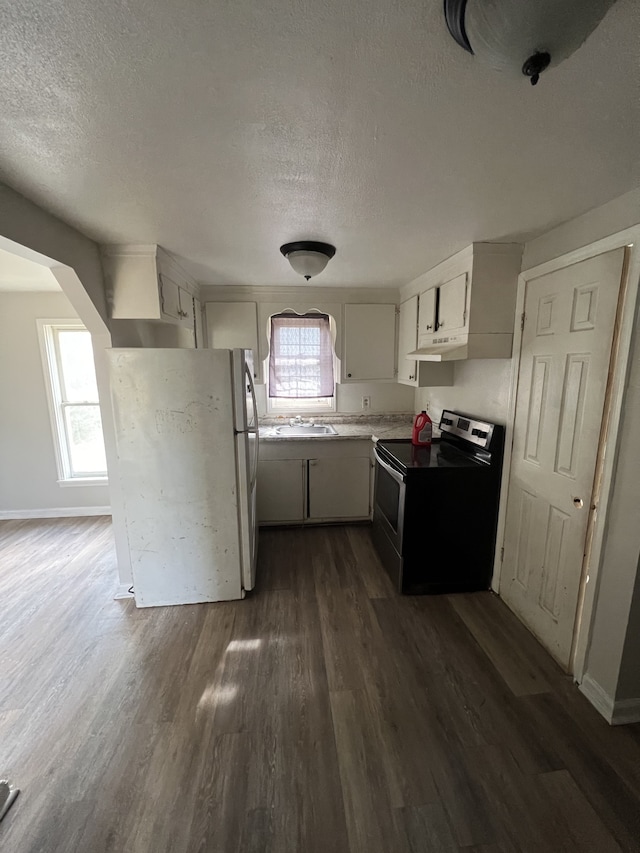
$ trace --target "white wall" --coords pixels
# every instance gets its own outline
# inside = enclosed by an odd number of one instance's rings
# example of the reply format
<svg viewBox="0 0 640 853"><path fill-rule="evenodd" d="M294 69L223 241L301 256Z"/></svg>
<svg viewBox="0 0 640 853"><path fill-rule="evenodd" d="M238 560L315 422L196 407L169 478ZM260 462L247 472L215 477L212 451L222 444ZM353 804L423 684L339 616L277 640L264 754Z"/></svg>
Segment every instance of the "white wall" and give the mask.
<svg viewBox="0 0 640 853"><path fill-rule="evenodd" d="M413 388L391 382L371 382L369 383L356 383L336 386L336 411L341 414L364 414L362 407L362 396L369 396L371 401L370 412L378 414L387 413L408 413L413 411L414 399L414 393ZM266 385L256 385L256 398L259 416L266 415ZM300 413L305 413L302 406Z"/></svg>
<svg viewBox="0 0 640 853"><path fill-rule="evenodd" d="M0 431L0 512L25 510L100 507L110 506L109 486L59 486L42 362L36 323L36 319L71 319L78 317L66 296L60 292L24 293L2 292L0 296L0 397L3 401Z"/></svg>
<svg viewBox="0 0 640 853"><path fill-rule="evenodd" d="M504 425L507 417L511 364L511 359L485 359L457 362L454 367L454 385L446 387L420 388L415 391L415 411L420 411L427 408L434 423L438 423L443 409L451 409Z"/></svg>

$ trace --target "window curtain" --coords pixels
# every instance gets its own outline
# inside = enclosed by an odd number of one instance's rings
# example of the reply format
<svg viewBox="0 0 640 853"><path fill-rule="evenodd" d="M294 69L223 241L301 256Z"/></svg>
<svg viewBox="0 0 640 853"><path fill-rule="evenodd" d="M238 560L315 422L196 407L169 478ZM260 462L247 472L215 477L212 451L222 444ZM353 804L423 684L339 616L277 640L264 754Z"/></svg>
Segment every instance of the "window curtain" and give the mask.
<svg viewBox="0 0 640 853"><path fill-rule="evenodd" d="M269 363L269 397L299 399L334 397L333 349L328 314L311 313L302 315L288 314L274 315L271 319L271 333Z"/></svg>

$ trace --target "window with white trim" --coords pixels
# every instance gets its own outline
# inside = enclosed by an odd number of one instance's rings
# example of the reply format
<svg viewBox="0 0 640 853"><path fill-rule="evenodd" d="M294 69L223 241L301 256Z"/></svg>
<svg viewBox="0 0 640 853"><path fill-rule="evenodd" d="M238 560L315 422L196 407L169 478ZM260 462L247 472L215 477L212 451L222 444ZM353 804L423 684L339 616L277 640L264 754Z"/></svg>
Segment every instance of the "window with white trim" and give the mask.
<svg viewBox="0 0 640 853"><path fill-rule="evenodd" d="M67 321L38 321L58 469L60 484L86 484L91 481L106 481L107 472L105 451L92 345L90 332L79 322Z"/></svg>
<svg viewBox="0 0 640 853"><path fill-rule="evenodd" d="M268 410L275 413L309 413L335 410L335 383L333 339L329 315L316 312L299 315L291 312L287 312L270 317L270 347L268 363Z"/></svg>

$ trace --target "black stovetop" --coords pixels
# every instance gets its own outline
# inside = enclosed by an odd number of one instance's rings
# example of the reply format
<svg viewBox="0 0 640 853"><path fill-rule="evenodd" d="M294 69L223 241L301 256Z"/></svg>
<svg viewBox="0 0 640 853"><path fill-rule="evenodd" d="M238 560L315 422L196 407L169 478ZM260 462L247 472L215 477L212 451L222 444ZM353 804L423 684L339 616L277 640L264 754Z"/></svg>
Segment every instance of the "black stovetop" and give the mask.
<svg viewBox="0 0 640 853"><path fill-rule="evenodd" d="M468 452L457 448L448 441L435 440L430 447L422 447L414 446L409 439L391 439L378 441L377 446L381 451L381 455L391 464L403 473L420 469L441 468L464 468L482 466L486 465L486 461L482 459L473 451Z"/></svg>

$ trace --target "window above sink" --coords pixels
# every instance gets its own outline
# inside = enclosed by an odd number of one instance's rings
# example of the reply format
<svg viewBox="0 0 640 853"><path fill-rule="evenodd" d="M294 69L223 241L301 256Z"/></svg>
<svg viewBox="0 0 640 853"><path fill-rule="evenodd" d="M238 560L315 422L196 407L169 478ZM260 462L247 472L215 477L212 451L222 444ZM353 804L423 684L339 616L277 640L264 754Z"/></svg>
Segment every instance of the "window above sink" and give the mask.
<svg viewBox="0 0 640 853"><path fill-rule="evenodd" d="M334 333L331 316L318 311L310 311L304 314L288 311L271 316L269 333L270 347L267 374L267 410L271 413L283 413L300 412L311 413L335 411L335 370Z"/></svg>

